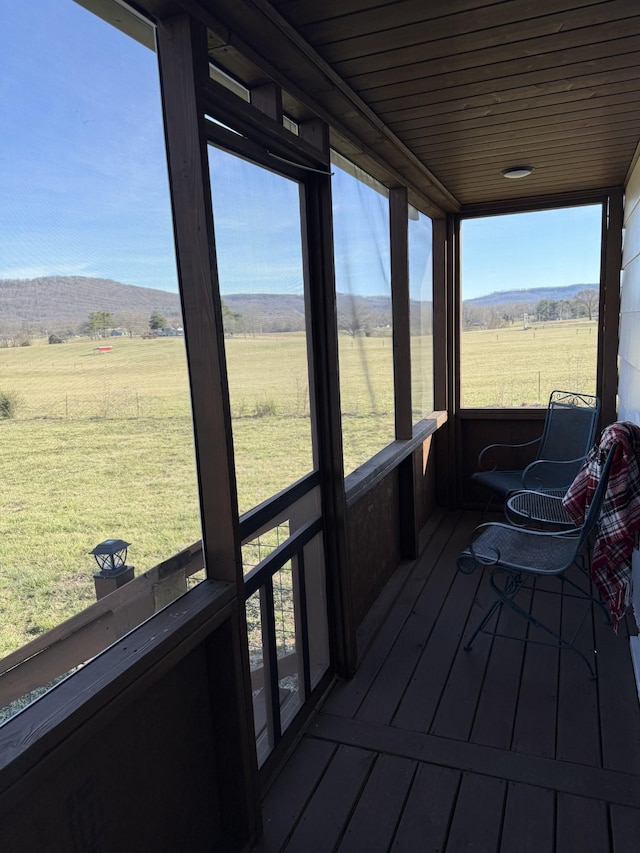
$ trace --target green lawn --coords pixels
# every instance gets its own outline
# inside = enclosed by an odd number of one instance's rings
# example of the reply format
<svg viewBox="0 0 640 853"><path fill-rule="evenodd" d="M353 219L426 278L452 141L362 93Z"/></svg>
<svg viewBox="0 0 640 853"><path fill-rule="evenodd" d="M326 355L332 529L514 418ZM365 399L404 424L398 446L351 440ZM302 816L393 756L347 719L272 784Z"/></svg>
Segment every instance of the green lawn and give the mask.
<svg viewBox="0 0 640 853"><path fill-rule="evenodd" d="M462 407L499 406L546 405L551 391L556 389L595 394L596 377L597 321L578 320L543 324L524 330L521 324L493 330L468 331L462 335L461 363Z"/></svg>
<svg viewBox="0 0 640 853"><path fill-rule="evenodd" d="M0 420L2 487L0 494L0 657L94 601L92 548L105 538L117 537L132 542L128 559L140 573L200 538L196 481L184 340L179 338L137 339L113 338L110 353L96 354L95 343L85 338L55 346L39 340L29 347L0 349L0 392L16 392L22 400L15 419ZM242 513L311 470L312 461L305 337L300 334L229 338L226 342L240 509ZM464 405L514 405L543 403L553 387L592 392L595 382L596 325L580 322L525 331L516 327L463 334ZM340 337L340 364L345 472L349 472L394 439L391 337L353 338ZM413 352L423 351L425 374L431 373L431 338L412 339Z"/></svg>

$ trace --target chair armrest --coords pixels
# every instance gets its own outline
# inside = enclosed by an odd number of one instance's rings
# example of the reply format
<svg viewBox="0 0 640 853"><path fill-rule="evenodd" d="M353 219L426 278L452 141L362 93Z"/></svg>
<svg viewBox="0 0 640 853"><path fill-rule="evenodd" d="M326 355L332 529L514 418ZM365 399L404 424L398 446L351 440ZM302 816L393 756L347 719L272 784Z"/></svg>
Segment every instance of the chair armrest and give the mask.
<svg viewBox="0 0 640 853"><path fill-rule="evenodd" d="M485 463L484 458L486 454L488 456L491 451L500 450L517 450L534 446L540 443L542 437L540 437L528 442L520 444L495 444L489 445L482 449L478 457L478 467L482 470L496 470L496 465L494 464L492 469L488 467L483 467Z"/></svg>
<svg viewBox="0 0 640 853"><path fill-rule="evenodd" d="M537 460L531 463L524 469L522 477L525 490L538 491L544 491L566 489L570 486L581 467L586 457L581 457L577 459L560 461L550 460Z"/></svg>

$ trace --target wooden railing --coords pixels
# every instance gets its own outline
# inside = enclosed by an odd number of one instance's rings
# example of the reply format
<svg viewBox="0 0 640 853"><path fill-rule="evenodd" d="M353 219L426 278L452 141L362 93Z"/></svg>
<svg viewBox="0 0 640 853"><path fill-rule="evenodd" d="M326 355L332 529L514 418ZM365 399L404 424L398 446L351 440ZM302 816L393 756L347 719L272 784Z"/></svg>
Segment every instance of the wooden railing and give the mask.
<svg viewBox="0 0 640 853"><path fill-rule="evenodd" d="M242 545L257 541L260 536L286 522L288 537L245 575L243 595L245 601L259 591L262 628L260 662L251 667L252 690L264 691L267 700L256 708L256 737L263 745L262 758L280 741L283 728L283 710L280 706L278 681L288 675L298 676L300 683L300 695L308 697L311 690L304 551L310 542L322 535L321 517L306 521L317 513L316 498L319 480L317 473L312 473L248 513L240 521ZM24 697L24 704L28 704L32 692L47 687L92 659L130 631L187 591L187 578L204 569L202 545L199 541L100 599L89 607L0 660L0 709ZM277 658L273 576L289 562L294 568L296 588L296 652Z"/></svg>
<svg viewBox="0 0 640 853"><path fill-rule="evenodd" d="M202 543L199 541L151 569L88 607L84 610L0 660L0 708L5 706L34 690L50 683L88 661L155 613L186 590L186 578L203 569Z"/></svg>

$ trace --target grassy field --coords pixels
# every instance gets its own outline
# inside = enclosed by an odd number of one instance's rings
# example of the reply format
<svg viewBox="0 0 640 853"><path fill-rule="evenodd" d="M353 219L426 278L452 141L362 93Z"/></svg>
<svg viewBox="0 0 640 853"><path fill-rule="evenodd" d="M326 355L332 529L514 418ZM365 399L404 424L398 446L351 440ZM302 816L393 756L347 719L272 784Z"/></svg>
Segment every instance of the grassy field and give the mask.
<svg viewBox="0 0 640 853"><path fill-rule="evenodd" d="M0 393L17 392L21 401L15 419L0 420L2 487L0 494L0 657L94 601L92 548L103 539L117 537L132 542L128 560L140 573L200 538L196 481L184 344L181 338L134 339L116 338L109 353L96 354L95 342L80 338L58 346L39 341L28 347L0 349ZM226 341L240 509L242 513L308 472L312 466L305 337L293 334L230 338ZM564 326L550 324L534 331L512 328L463 334L463 371L466 405L516 405L543 402L553 387L590 391L595 385L596 325L582 322ZM345 471L352 470L393 439L392 345L390 337L352 339L345 335L339 340ZM424 364L430 365L431 340L427 338L411 342L425 350Z"/></svg>
<svg viewBox="0 0 640 853"><path fill-rule="evenodd" d="M462 406L471 408L485 406L509 407L527 405L546 405L551 391L557 389L595 394L596 375L597 321L578 320L541 324L524 330L521 324L499 329L471 331L462 334L461 365Z"/></svg>

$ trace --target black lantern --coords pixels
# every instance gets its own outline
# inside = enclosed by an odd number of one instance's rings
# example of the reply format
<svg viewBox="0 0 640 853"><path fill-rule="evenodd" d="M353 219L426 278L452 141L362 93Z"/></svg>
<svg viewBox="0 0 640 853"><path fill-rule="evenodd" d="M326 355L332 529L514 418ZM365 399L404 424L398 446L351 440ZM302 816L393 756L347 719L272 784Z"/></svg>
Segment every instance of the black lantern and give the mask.
<svg viewBox="0 0 640 853"><path fill-rule="evenodd" d="M135 567L126 565L127 550L130 544L120 539L109 539L100 543L90 552L94 557L99 567L99 571L94 574L96 593L98 599L109 593L133 579Z"/></svg>

